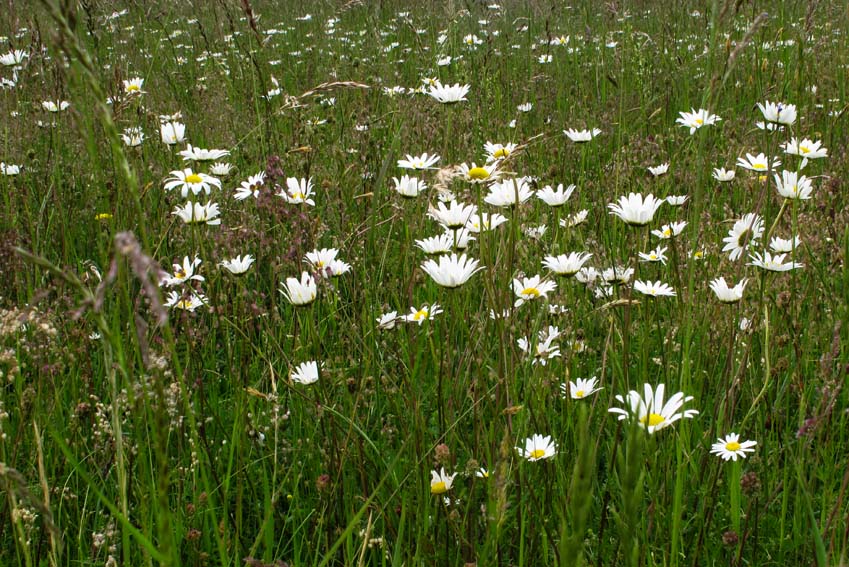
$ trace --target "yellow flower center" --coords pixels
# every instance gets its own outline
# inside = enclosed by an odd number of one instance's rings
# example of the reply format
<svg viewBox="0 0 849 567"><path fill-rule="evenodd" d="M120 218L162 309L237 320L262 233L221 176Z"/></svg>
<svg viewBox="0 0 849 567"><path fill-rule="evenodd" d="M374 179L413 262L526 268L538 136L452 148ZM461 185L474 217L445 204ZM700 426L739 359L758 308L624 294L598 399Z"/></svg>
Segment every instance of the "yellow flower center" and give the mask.
<svg viewBox="0 0 849 567"><path fill-rule="evenodd" d="M663 235L666 237L671 237L672 233L672 230L669 228L665 228L667 229L663 230Z"/></svg>
<svg viewBox="0 0 849 567"><path fill-rule="evenodd" d="M446 493L448 489L447 488L446 483L442 481L439 481L431 484L431 493L435 495Z"/></svg>
<svg viewBox="0 0 849 567"><path fill-rule="evenodd" d="M698 251L694 253L694 258L699 259L700 259L703 257L703 253L702 251Z"/></svg>
<svg viewBox="0 0 849 567"><path fill-rule="evenodd" d="M188 310L189 309L191 305L190 300L186 299L184 299L177 302L176 306L180 309Z"/></svg>
<svg viewBox="0 0 849 567"><path fill-rule="evenodd" d="M498 158L505 158L509 156L511 151L506 148L502 147L493 153L493 157Z"/></svg>
<svg viewBox="0 0 849 567"><path fill-rule="evenodd" d="M767 166L765 164L761 163L755 163L751 165L754 170L766 170L767 168Z"/></svg>
<svg viewBox="0 0 849 567"><path fill-rule="evenodd" d="M478 180L482 180L487 179L490 175L489 171L483 167L474 167L469 170L468 175L470 179Z"/></svg>
<svg viewBox="0 0 849 567"><path fill-rule="evenodd" d="M731 451L737 451L741 449L741 445L737 442L730 442L725 445L726 450Z"/></svg>
<svg viewBox="0 0 849 567"><path fill-rule="evenodd" d="M658 258L656 254L652 253L651 255L650 253L650 260L657 260Z"/></svg>
<svg viewBox="0 0 849 567"><path fill-rule="evenodd" d="M766 182L768 178L767 177L766 175L759 175L758 178L759 182L764 183Z"/></svg>
<svg viewBox="0 0 849 567"><path fill-rule="evenodd" d="M530 458L534 459L538 459L542 458L545 454L545 450L543 449L534 449L534 450L530 452Z"/></svg>
<svg viewBox="0 0 849 567"><path fill-rule="evenodd" d="M188 183L195 184L200 183L204 180L202 178L199 174L195 173L193 173L186 176L185 181Z"/></svg>
<svg viewBox="0 0 849 567"><path fill-rule="evenodd" d="M529 296L535 298L540 296L540 291L536 288L532 287L528 287L528 288L523 289L520 295L527 296Z"/></svg>
<svg viewBox="0 0 849 567"><path fill-rule="evenodd" d="M111 219L113 215L109 213L100 213L95 216L95 220L107 220Z"/></svg>
<svg viewBox="0 0 849 567"><path fill-rule="evenodd" d="M654 413L648 415L640 418L640 422L644 425L652 426L653 427L658 425L666 421L662 415Z"/></svg>
<svg viewBox="0 0 849 567"><path fill-rule="evenodd" d="M139 86L135 84L131 84L126 87L126 90L128 93L137 92L141 90Z"/></svg>
<svg viewBox="0 0 849 567"><path fill-rule="evenodd" d="M295 192L292 196L293 199L298 200L298 199L302 200L304 199L304 195L300 192Z"/></svg>
<svg viewBox="0 0 849 567"><path fill-rule="evenodd" d="M697 118L695 121L696 124L700 126L704 124L704 123L703 119Z"/></svg>
<svg viewBox="0 0 849 567"><path fill-rule="evenodd" d="M418 321L425 319L427 319L428 315L428 311L425 307L415 313L413 316L413 320Z"/></svg>
<svg viewBox="0 0 849 567"><path fill-rule="evenodd" d="M811 151L808 147L804 146L799 146L799 150L801 154L806 154L810 152Z"/></svg>
<svg viewBox="0 0 849 567"><path fill-rule="evenodd" d="M186 277L186 273L184 269L179 269L175 271L175 278L179 279L183 279Z"/></svg>
<svg viewBox="0 0 849 567"><path fill-rule="evenodd" d="M578 398L582 398L586 395L585 394L584 390L577 390L575 393L575 397Z"/></svg>

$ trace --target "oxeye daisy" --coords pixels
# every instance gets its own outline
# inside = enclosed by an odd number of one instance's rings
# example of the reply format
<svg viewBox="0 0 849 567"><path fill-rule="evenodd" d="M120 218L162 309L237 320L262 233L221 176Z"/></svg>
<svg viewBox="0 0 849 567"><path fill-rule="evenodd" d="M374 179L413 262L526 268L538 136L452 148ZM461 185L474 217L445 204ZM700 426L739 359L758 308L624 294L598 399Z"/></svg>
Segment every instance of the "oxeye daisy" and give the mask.
<svg viewBox="0 0 849 567"><path fill-rule="evenodd" d="M297 367L290 375L291 381L303 385L309 385L318 381L319 377L319 372L318 363L315 361L309 361L299 364Z"/></svg>
<svg viewBox="0 0 849 567"><path fill-rule="evenodd" d="M714 179L720 182L728 182L733 181L737 173L733 170L727 170L723 168L715 168L712 175Z"/></svg>
<svg viewBox="0 0 849 567"><path fill-rule="evenodd" d="M537 191L535 196L551 207L558 207L564 205L570 198L576 188L575 184L572 184L565 188L563 184L558 184L558 185L556 190L548 185Z"/></svg>
<svg viewBox="0 0 849 567"><path fill-rule="evenodd" d="M160 125L160 134L162 142L167 145L175 145L184 141L185 141L185 124L175 121L166 121Z"/></svg>
<svg viewBox="0 0 849 567"><path fill-rule="evenodd" d="M0 55L0 65L11 67L19 66L28 57L28 53L22 50L12 50L4 54Z"/></svg>
<svg viewBox="0 0 849 567"><path fill-rule="evenodd" d="M317 298L317 285L315 280L309 273L304 271L299 279L292 277L287 278L280 291L292 305L301 306L310 304Z"/></svg>
<svg viewBox="0 0 849 567"><path fill-rule="evenodd" d="M570 252L572 253L555 256L546 256L543 261L543 266L549 269L558 276L570 276L575 275L592 256L592 253L582 252Z"/></svg>
<svg viewBox="0 0 849 567"><path fill-rule="evenodd" d="M607 205L610 210L610 214L617 216L627 224L634 226L644 226L652 221L655 213L664 202L662 199L657 199L651 194L645 197L640 194L635 193L631 193L626 197L624 196L620 197L618 203L611 203Z"/></svg>
<svg viewBox="0 0 849 567"><path fill-rule="evenodd" d="M613 265L612 267L606 268L601 272L600 276L605 282L617 284L625 284L629 282L633 276L635 272L634 268L618 265Z"/></svg>
<svg viewBox="0 0 849 567"><path fill-rule="evenodd" d="M436 155L430 155L427 153L417 156L406 155L406 159L398 160L397 164L399 168L418 170L430 169L440 160L440 156Z"/></svg>
<svg viewBox="0 0 849 567"><path fill-rule="evenodd" d="M568 385L564 383L560 385L561 391L565 397L568 394L573 399L578 400L583 399L602 389L601 387L597 387L598 381L597 377L593 377L588 379L584 379L578 378L575 382L570 381Z"/></svg>
<svg viewBox="0 0 849 567"><path fill-rule="evenodd" d="M664 225L658 230L652 230L651 234L663 240L679 236L687 225L687 221L681 221Z"/></svg>
<svg viewBox="0 0 849 567"><path fill-rule="evenodd" d="M744 290L748 281L745 277L733 287L729 287L723 276L710 281L709 288L714 292L717 298L720 302L730 304L739 302L742 299Z"/></svg>
<svg viewBox="0 0 849 567"><path fill-rule="evenodd" d="M707 109L698 109L700 110L691 109L691 112L679 112L680 116L675 122L681 125L690 128L690 135L694 134L696 130L704 126L712 125L721 120L719 116L712 114Z"/></svg>
<svg viewBox="0 0 849 567"><path fill-rule="evenodd" d="M440 82L436 80L435 84L429 86L428 95L437 101L444 104L449 104L467 100L466 97L470 89L470 85L462 85L458 84L450 85L444 85Z"/></svg>
<svg viewBox="0 0 849 567"><path fill-rule="evenodd" d="M489 188L489 193L484 197L484 201L489 204L498 207L510 207L525 202L534 194L526 180L522 178L494 182Z"/></svg>
<svg viewBox="0 0 849 567"><path fill-rule="evenodd" d="M590 130L576 130L571 128L562 132L574 143L585 143L590 141L600 134L601 134L601 130L597 128L594 128Z"/></svg>
<svg viewBox="0 0 849 567"><path fill-rule="evenodd" d="M234 165L228 163L222 162L216 162L211 165L209 170L210 174L219 177L225 177L229 175Z"/></svg>
<svg viewBox="0 0 849 567"><path fill-rule="evenodd" d="M411 323L416 323L420 325L426 320L431 320L434 316L443 312L442 308L437 304L435 303L429 306L425 305L418 309L411 307L411 311L408 315L404 317L404 320Z"/></svg>
<svg viewBox="0 0 849 567"><path fill-rule="evenodd" d="M453 235L450 231L439 235L415 241L416 246L426 253L431 255L447 253L452 250L454 241Z"/></svg>
<svg viewBox="0 0 849 567"><path fill-rule="evenodd" d="M813 188L811 180L804 175L800 176L795 172L786 170L779 173L774 174L774 178L777 191L779 195L787 199L802 200L807 200L811 198Z"/></svg>
<svg viewBox="0 0 849 567"><path fill-rule="evenodd" d="M804 264L798 262L792 261L785 263L786 253L772 255L769 251L764 251L763 255L756 252L749 255L751 261L747 265L758 267L767 271L780 272L784 272L796 269L804 268Z"/></svg>
<svg viewBox="0 0 849 567"><path fill-rule="evenodd" d="M764 222L762 217L753 213L748 213L735 222L727 237L724 238L725 245L722 250L724 252L730 252L729 259L733 261L739 259L745 249L758 241L764 232Z"/></svg>
<svg viewBox="0 0 849 567"><path fill-rule="evenodd" d="M405 175L400 178L393 177L395 191L403 197L410 198L414 198L427 189L427 185L424 181L417 178Z"/></svg>
<svg viewBox="0 0 849 567"><path fill-rule="evenodd" d="M677 294L672 287L658 280L657 282L645 281L634 281L634 289L644 295L653 297L674 296Z"/></svg>
<svg viewBox="0 0 849 567"><path fill-rule="evenodd" d="M657 166L651 166L647 168L649 172L652 176L657 177L661 176L667 173L669 168L669 163L667 162Z"/></svg>
<svg viewBox="0 0 849 567"><path fill-rule="evenodd" d="M452 200L447 207L443 202L437 203L437 207L429 206L428 216L429 216L446 227L451 229L462 228L477 211L477 205L466 205Z"/></svg>
<svg viewBox="0 0 849 567"><path fill-rule="evenodd" d="M379 328L383 330L390 330L394 328L399 319L397 311L391 311L386 313L385 313L376 319Z"/></svg>
<svg viewBox="0 0 849 567"><path fill-rule="evenodd" d="M688 197L687 195L671 195L666 197L666 202L671 206L681 206L687 201Z"/></svg>
<svg viewBox="0 0 849 567"><path fill-rule="evenodd" d="M431 477L430 488L431 494L436 495L444 494L452 488L454 479L458 473L446 474L444 468L441 468L439 472L435 470L431 471Z"/></svg>
<svg viewBox="0 0 849 567"><path fill-rule="evenodd" d="M260 172L251 176L247 180L242 182L236 190L234 197L237 200L244 200L250 197L259 198L259 189L265 184L265 172Z"/></svg>
<svg viewBox="0 0 849 567"><path fill-rule="evenodd" d="M315 206L315 202L311 197L313 194L313 187L311 178L306 179L302 178L300 179L292 177L287 178L287 185L286 190L282 189L278 195L284 198L289 204L306 204L311 206Z"/></svg>
<svg viewBox="0 0 849 567"><path fill-rule="evenodd" d="M546 297L549 292L553 291L557 288L557 284L553 281L544 281L541 276L536 275L529 278L519 278L513 279L513 288L514 292L517 297L514 306L518 307L527 301L531 301L540 297Z"/></svg>
<svg viewBox="0 0 849 567"><path fill-rule="evenodd" d="M793 251L793 249L798 249L801 244L801 240L797 235L790 239L785 239L775 236L770 240L769 247L772 252L779 253L789 253Z"/></svg>
<svg viewBox="0 0 849 567"><path fill-rule="evenodd" d="M181 207L179 206L171 213L180 218L185 224L195 224L220 225L221 221L219 217L220 212L217 204L212 202L203 205L198 202L189 201Z"/></svg>
<svg viewBox="0 0 849 567"><path fill-rule="evenodd" d="M632 389L626 396L616 395L615 399L626 406L625 408L611 407L608 412L618 414L618 420L636 419L639 425L647 430L651 434L670 425L683 418L691 418L698 414L697 410L691 409L680 411L684 404L694 399L692 396L686 396L680 391L664 402L665 384L660 384L655 388L648 384L644 384L644 394L642 395Z"/></svg>
<svg viewBox="0 0 849 567"><path fill-rule="evenodd" d="M170 177L166 178L164 186L166 190L180 189L181 196L185 198L191 190L192 194L197 195L202 191L209 195L212 186L219 188L222 186L220 180L204 173L194 172L190 167L183 170L177 170L170 172Z"/></svg>
<svg viewBox="0 0 849 567"><path fill-rule="evenodd" d="M141 127L127 127L121 135L122 140L127 147L137 147L141 145L145 137Z"/></svg>
<svg viewBox="0 0 849 567"><path fill-rule="evenodd" d="M773 103L767 100L764 104L758 102L757 105L761 111L765 121L789 126L795 123L797 116L797 110L796 105L780 103Z"/></svg>
<svg viewBox="0 0 849 567"><path fill-rule="evenodd" d="M242 256L237 256L231 259L222 261L219 265L233 275L242 275L248 271L255 260L251 255L246 255Z"/></svg>
<svg viewBox="0 0 849 567"><path fill-rule="evenodd" d="M191 281L204 281L204 277L195 273L195 269L203 262L198 256L191 260L186 255L183 260L182 264L173 264L173 274L165 274L160 281L160 286L164 285L169 287L173 287Z"/></svg>
<svg viewBox="0 0 849 567"><path fill-rule="evenodd" d="M67 101L60 101L42 101L42 108L47 111L53 113L57 113L66 110L71 104Z"/></svg>
<svg viewBox="0 0 849 567"><path fill-rule="evenodd" d="M498 176L497 165L494 163L486 165L478 165L473 162L470 166L465 163L462 163L459 170L464 180L470 183L486 183L495 180Z"/></svg>
<svg viewBox="0 0 849 567"><path fill-rule="evenodd" d="M567 228L571 228L582 224L587 221L589 211L587 209L583 209L571 215L567 218L560 220L560 226Z"/></svg>
<svg viewBox="0 0 849 567"><path fill-rule="evenodd" d="M737 458L745 458L747 453L754 452L757 442L749 440L741 442L738 434L734 433L730 433L724 438L718 438L716 443L712 445L710 453L719 456L725 461L732 460L736 462Z"/></svg>
<svg viewBox="0 0 849 567"><path fill-rule="evenodd" d="M665 265L667 260L665 254L667 247L658 246L658 247L648 253L638 252L641 261L646 262L659 262Z"/></svg>
<svg viewBox="0 0 849 567"><path fill-rule="evenodd" d="M144 79L136 77L129 80L123 80L123 88L125 94L131 96L140 95L146 92L142 90Z"/></svg>
<svg viewBox="0 0 849 567"><path fill-rule="evenodd" d="M822 141L813 141L807 138L800 140L794 137L790 141L781 145L786 154L795 155L808 159L814 159L823 158L828 156L828 150L821 145Z"/></svg>
<svg viewBox="0 0 849 567"><path fill-rule="evenodd" d="M498 143L492 143L487 141L484 146L484 149L487 155L487 163L507 158L514 152L517 147L515 143L502 144Z"/></svg>
<svg viewBox="0 0 849 567"><path fill-rule="evenodd" d="M760 172L765 172L771 169L776 170L781 164L780 160L774 158L772 162L772 166L770 169L769 161L764 153L760 153L756 156L747 152L746 158L738 158L736 166L753 171Z"/></svg>
<svg viewBox="0 0 849 567"><path fill-rule="evenodd" d="M547 459L556 455L556 443L552 440L551 436L544 436L539 434L535 434L531 437L526 439L523 447L515 447L518 453L527 460L532 462Z"/></svg>
<svg viewBox="0 0 849 567"><path fill-rule="evenodd" d="M324 274L325 271L336 258L338 250L334 248L324 248L319 250L315 250L306 253L304 260L316 272Z"/></svg>
<svg viewBox="0 0 849 567"><path fill-rule="evenodd" d="M231 154L228 150L210 149L205 149L194 147L190 144L188 144L187 148L178 153L183 157L183 161L213 161L229 155Z"/></svg>
<svg viewBox="0 0 849 567"><path fill-rule="evenodd" d="M165 306L187 311L193 312L197 309L207 304L207 299L204 295L191 292L185 294L181 294L176 291L170 291L164 303Z"/></svg>
<svg viewBox="0 0 849 567"><path fill-rule="evenodd" d="M485 232L494 229L509 221L506 217L498 213L491 214L487 213L476 214L470 217L465 226L468 231L475 233Z"/></svg>

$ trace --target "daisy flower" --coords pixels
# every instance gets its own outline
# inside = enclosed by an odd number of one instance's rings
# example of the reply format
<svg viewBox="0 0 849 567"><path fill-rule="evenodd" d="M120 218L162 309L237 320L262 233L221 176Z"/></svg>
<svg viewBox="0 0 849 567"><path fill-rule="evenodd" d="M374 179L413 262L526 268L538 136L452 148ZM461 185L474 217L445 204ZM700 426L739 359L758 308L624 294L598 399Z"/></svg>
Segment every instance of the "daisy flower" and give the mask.
<svg viewBox="0 0 849 567"><path fill-rule="evenodd" d="M730 182L735 178L736 174L735 170L727 170L723 168L715 168L712 175L714 179L720 182Z"/></svg>
<svg viewBox="0 0 849 567"><path fill-rule="evenodd" d="M484 149L487 155L487 163L492 162L509 157L515 150L517 146L515 143L502 144L498 143L492 143L488 141L484 144Z"/></svg>
<svg viewBox="0 0 849 567"><path fill-rule="evenodd" d="M403 197L410 198L414 198L427 189L427 185L424 181L414 177L403 175L400 179L393 177L394 187L395 191Z"/></svg>
<svg viewBox="0 0 849 567"><path fill-rule="evenodd" d="M676 293L672 287L658 280L657 282L645 281L634 281L634 289L639 292L645 295L654 297L671 296L675 296Z"/></svg>
<svg viewBox="0 0 849 567"><path fill-rule="evenodd" d="M783 170L780 176L778 173L774 174L775 185L779 195L787 199L803 200L807 200L811 198L812 190L812 183L810 179L803 175L799 176L797 172Z"/></svg>
<svg viewBox="0 0 849 567"><path fill-rule="evenodd" d="M129 127L124 129L123 133L121 135L122 140L127 147L137 147L141 145L145 137L141 127Z"/></svg>
<svg viewBox="0 0 849 567"><path fill-rule="evenodd" d="M453 249L454 238L452 232L447 232L438 236L434 236L419 240L415 240L415 244L424 252L430 255L449 253Z"/></svg>
<svg viewBox="0 0 849 567"><path fill-rule="evenodd" d="M144 94L146 92L142 90L144 79L136 77L129 80L124 80L122 81L124 92L127 95L131 96Z"/></svg>
<svg viewBox="0 0 849 567"><path fill-rule="evenodd" d="M304 261L309 264L313 271L322 273L324 275L325 271L336 258L338 250L334 248L324 248L320 250L316 250L306 253Z"/></svg>
<svg viewBox="0 0 849 567"><path fill-rule="evenodd" d="M757 103L758 108L761 110L764 120L768 122L789 126L795 123L797 116L797 110L796 105L779 103L773 103L767 100L765 104Z"/></svg>
<svg viewBox="0 0 849 567"><path fill-rule="evenodd" d="M403 318L404 320L411 323L416 323L420 326L423 321L432 319L434 316L443 312L442 308L437 304L435 303L429 306L425 305L418 309L411 307L411 312Z"/></svg>
<svg viewBox="0 0 849 567"><path fill-rule="evenodd" d="M222 261L219 265L234 275L241 275L247 272L255 260L251 255L246 255L242 256L237 256L231 259Z"/></svg>
<svg viewBox="0 0 849 567"><path fill-rule="evenodd" d="M518 307L527 301L531 301L540 297L547 297L548 293L553 291L557 288L557 284L553 281L543 281L542 276L536 275L529 278L513 279L513 288L514 292L517 297L514 306Z"/></svg>
<svg viewBox="0 0 849 567"><path fill-rule="evenodd" d="M761 237L764 231L764 222L761 216L752 213L748 213L735 222L727 237L723 239L725 245L722 250L724 252L730 252L729 259L733 261L739 259L746 247L751 246Z"/></svg>
<svg viewBox="0 0 849 567"><path fill-rule="evenodd" d="M229 175L233 167L232 164L221 162L216 162L210 166L209 170L212 175L220 177L225 177Z"/></svg>
<svg viewBox="0 0 849 567"><path fill-rule="evenodd" d="M780 272L785 272L790 270L803 268L804 264L793 261L785 263L786 253L777 254L773 256L770 252L764 251L763 255L756 252L749 255L751 261L747 265L759 267L767 271Z"/></svg>
<svg viewBox="0 0 849 567"><path fill-rule="evenodd" d="M657 199L651 194L645 197L640 194L634 193L630 193L627 197L623 196L619 198L619 202L607 204L611 214L615 215L622 219L626 224L633 226L644 226L652 221L655 213L664 202L662 199Z"/></svg>
<svg viewBox="0 0 849 567"><path fill-rule="evenodd" d="M395 327L396 323L399 319L397 311L391 311L381 315L381 316L376 319L379 328L383 330L390 330Z"/></svg>
<svg viewBox="0 0 849 567"><path fill-rule="evenodd" d="M526 113L530 112L533 108L533 103L529 102L526 102L521 104L517 106L517 111L521 112L522 113Z"/></svg>
<svg viewBox="0 0 849 567"><path fill-rule="evenodd" d="M556 443L552 441L551 436L543 436L539 434L535 434L531 437L526 439L524 443L524 447L515 447L518 453L527 460L532 462L550 458L556 455Z"/></svg>
<svg viewBox="0 0 849 567"><path fill-rule="evenodd" d="M461 174L464 180L470 183L484 183L492 181L498 177L496 162L486 165L479 166L473 162L470 166L465 163L463 163L459 166Z"/></svg>
<svg viewBox="0 0 849 567"><path fill-rule="evenodd" d="M178 206L171 214L177 216L186 224L195 224L220 225L221 221L219 217L220 212L217 203L209 202L203 205L198 202L187 201L182 207Z"/></svg>
<svg viewBox="0 0 849 567"><path fill-rule="evenodd" d="M309 385L318 381L319 377L318 363L315 361L308 361L298 365L296 369L290 374L290 378L293 382L304 385Z"/></svg>
<svg viewBox="0 0 849 567"><path fill-rule="evenodd" d="M183 161L214 161L230 155L229 150L209 149L201 149L188 144L187 148L178 153L183 157Z"/></svg>
<svg viewBox="0 0 849 567"><path fill-rule="evenodd" d="M644 392L642 396L634 390L629 391L626 397L616 394L615 399L626 406L625 408L611 407L608 412L618 414L618 420L635 419L650 434L669 426L683 418L691 418L698 414L697 410L691 409L680 411L684 404L694 399L692 396L686 396L681 392L676 393L664 403L665 384L659 384L655 390L648 384L644 384Z"/></svg>
<svg viewBox="0 0 849 567"><path fill-rule="evenodd" d="M41 104L43 109L47 111L53 113L57 113L66 110L71 104L67 101L60 101L43 101Z"/></svg>
<svg viewBox="0 0 849 567"><path fill-rule="evenodd" d="M671 206L681 206L687 201L688 197L687 195L671 195L666 197L666 202Z"/></svg>
<svg viewBox="0 0 849 567"><path fill-rule="evenodd" d="M280 291L290 303L296 306L303 306L311 303L317 298L317 285L315 279L308 272L303 271L299 280L293 277L287 278Z"/></svg>
<svg viewBox="0 0 849 567"><path fill-rule="evenodd" d="M170 291L164 304L166 307L170 307L191 312L193 312L200 307L207 304L207 298L202 294L191 293L187 295L182 295L176 291Z"/></svg>
<svg viewBox="0 0 849 567"><path fill-rule="evenodd" d="M490 214L488 213L476 214L471 215L464 228L473 233L485 232L494 229L509 221L506 217L498 213Z"/></svg>
<svg viewBox="0 0 849 567"><path fill-rule="evenodd" d="M205 277L194 273L196 268L203 262L200 258L196 257L191 260L186 255L183 260L182 264L173 264L173 275L165 274L160 281L160 286L164 285L169 287L173 287L191 281L204 281Z"/></svg>
<svg viewBox="0 0 849 567"><path fill-rule="evenodd" d="M687 225L687 221L681 221L668 224L662 226L660 230L652 230L651 234L663 240L679 236Z"/></svg>
<svg viewBox="0 0 849 567"><path fill-rule="evenodd" d="M259 189L265 184L265 172L260 172L251 176L245 181L241 182L240 186L237 188L234 197L237 200L244 200L250 197L258 198L259 194Z"/></svg>
<svg viewBox="0 0 849 567"><path fill-rule="evenodd" d="M22 166L13 164L7 164L0 161L0 173L7 176L16 176L20 174Z"/></svg>
<svg viewBox="0 0 849 567"><path fill-rule="evenodd" d="M278 195L284 198L289 204L306 204L311 206L315 206L315 202L311 197L313 194L313 187L311 179L297 178L291 177L287 179L287 189L279 191Z"/></svg>
<svg viewBox="0 0 849 567"><path fill-rule="evenodd" d="M559 276L574 276L593 255L587 252L570 252L572 253L555 256L546 256L543 261L543 266L547 268Z"/></svg>
<svg viewBox="0 0 849 567"><path fill-rule="evenodd" d="M431 471L431 481L430 486L431 494L436 495L440 495L446 493L452 488L454 479L458 473L454 473L449 475L445 473L444 468L441 468L439 472L435 470Z"/></svg>
<svg viewBox="0 0 849 567"><path fill-rule="evenodd" d="M477 205L466 205L453 200L446 206L444 202L439 202L436 207L429 206L428 216L440 223L449 228L462 228L469 220L473 214L477 213Z"/></svg>
<svg viewBox="0 0 849 567"><path fill-rule="evenodd" d="M668 247L661 247L660 244L657 248L647 253L640 252L638 253L641 261L646 262L659 262L665 265L667 260L665 253Z"/></svg>
<svg viewBox="0 0 849 567"><path fill-rule="evenodd" d="M614 265L614 266L605 269L601 272L600 276L605 282L619 284L624 284L628 283L635 272L634 268Z"/></svg>
<svg viewBox="0 0 849 567"><path fill-rule="evenodd" d="M22 50L12 50L4 54L0 55L0 65L11 67L17 66L22 64L23 60L28 57L28 53Z"/></svg>
<svg viewBox="0 0 849 567"><path fill-rule="evenodd" d="M808 159L814 159L823 158L828 156L828 150L821 145L822 141L813 141L807 138L800 140L792 136L791 141L781 144L781 146L786 154L795 155Z"/></svg>
<svg viewBox="0 0 849 567"><path fill-rule="evenodd" d="M721 120L719 116L712 114L707 109L698 109L700 110L691 109L691 112L679 111L680 117L675 121L682 126L690 128L690 135L694 134L696 130L704 126L712 125Z"/></svg>
<svg viewBox="0 0 849 567"><path fill-rule="evenodd" d="M724 438L718 438L716 443L712 445L710 453L719 456L725 461L732 460L736 462L738 457L745 458L747 453L753 453L758 442L749 440L741 442L738 434L734 433L730 433Z"/></svg>
<svg viewBox="0 0 849 567"><path fill-rule="evenodd" d="M757 156L747 153L745 158L738 158L737 162L737 166L753 171L760 172L764 172L770 169L774 170L781 166L781 161L774 157L771 169L768 160L765 154L759 153Z"/></svg>
<svg viewBox="0 0 849 567"><path fill-rule="evenodd" d="M489 204L498 207L509 207L523 203L529 199L534 193L524 178L508 180L493 183L489 189L489 194L484 197L484 201Z"/></svg>
<svg viewBox="0 0 849 567"><path fill-rule="evenodd" d="M449 104L468 100L465 98L469 91L471 85L462 85L458 84L450 85L443 85L437 80L434 85L430 85L427 94L438 102L445 104Z"/></svg>
<svg viewBox="0 0 849 567"><path fill-rule="evenodd" d="M196 173L190 168L185 168L187 169L171 171L169 177L165 179L164 189L169 191L179 188L183 198L187 197L190 190L196 196L202 191L209 195L212 186L219 188L222 186L220 180L204 173Z"/></svg>
<svg viewBox="0 0 849 567"><path fill-rule="evenodd" d="M536 197L538 198L551 207L558 207L564 205L570 198L576 188L575 184L571 184L564 189L564 185L559 183L555 191L549 184L536 192Z"/></svg>
<svg viewBox="0 0 849 567"><path fill-rule="evenodd" d="M590 141L601 133L601 130L597 128L593 128L592 130L581 130L579 131L571 128L562 132L574 143L585 143Z"/></svg>
<svg viewBox="0 0 849 567"><path fill-rule="evenodd" d="M577 226L586 222L588 215L588 211L586 208L571 215L567 218L560 220L560 226L567 228L571 228Z"/></svg>
<svg viewBox="0 0 849 567"><path fill-rule="evenodd" d="M720 302L730 304L739 302L742 299L744 290L748 281L745 277L733 287L729 287L723 276L710 281L709 288L714 292L717 298Z"/></svg>
<svg viewBox="0 0 849 567"><path fill-rule="evenodd" d="M440 160L440 156L436 155L430 155L427 153L417 156L406 155L406 159L398 160L396 165L400 168L407 169L420 170L429 169Z"/></svg>
<svg viewBox="0 0 849 567"><path fill-rule="evenodd" d="M769 246L772 251L776 253L790 253L794 248L798 248L801 244L801 239L797 236L790 239L784 239L776 236L771 239Z"/></svg>
<svg viewBox="0 0 849 567"><path fill-rule="evenodd" d="M661 176L667 173L669 168L669 162L656 166L651 166L647 168L650 174L655 177Z"/></svg>
<svg viewBox="0 0 849 567"><path fill-rule="evenodd" d="M576 400L583 399L602 389L601 387L597 387L598 381L596 377L594 377L587 379L578 378L575 382L569 381L568 386L565 383L561 384L561 390L564 396L568 393L571 398Z"/></svg>
<svg viewBox="0 0 849 567"><path fill-rule="evenodd" d="M185 124L175 121L166 121L160 125L160 134L162 142L167 145L175 145L185 141Z"/></svg>

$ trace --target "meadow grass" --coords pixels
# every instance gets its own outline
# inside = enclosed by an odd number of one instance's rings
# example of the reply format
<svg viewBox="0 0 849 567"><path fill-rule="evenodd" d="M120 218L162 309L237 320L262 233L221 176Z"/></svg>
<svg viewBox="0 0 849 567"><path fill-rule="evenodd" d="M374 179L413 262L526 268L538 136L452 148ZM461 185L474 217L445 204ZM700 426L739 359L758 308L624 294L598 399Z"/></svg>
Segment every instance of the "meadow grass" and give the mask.
<svg viewBox="0 0 849 567"><path fill-rule="evenodd" d="M565 566L844 565L849 548L849 395L846 390L849 299L846 126L849 10L839 2L449 2L284 2L260 1L75 3L46 0L0 14L0 162L0 490L0 565L249 565L561 565ZM417 242L445 231L433 217L452 198L507 221L480 233L461 251L481 269L459 286L438 285ZM213 163L181 158L188 145L226 150L231 169L209 193L164 189L176 172L211 173ZM688 197L682 205L662 203L647 223L624 222L608 206L629 194ZM188 201L218 204L220 224L185 223L174 212ZM558 277L542 261L571 251L591 254L580 273ZM791 240L782 272L757 267L774 236ZM782 171L808 176L811 199L789 199L779 193ZM742 300L722 304L709 286L722 275L731 287L746 278ZM426 93L437 84L470 86L464 101L442 104ZM828 156L807 160L786 151L792 138L822 143ZM546 186L576 185L566 204L552 208L536 196ZM395 179L407 174L428 184L416 198L399 195ZM760 231L747 222L730 238L740 257L731 259L722 240L748 212L759 216ZM428 170L401 169L397 162L427 152L441 158ZM175 122L185 126L185 140L166 145L160 129ZM237 276L220 263L249 253L255 262ZM650 400L661 386L681 403L665 411ZM462 172L488 163L492 179L470 184ZM708 111L693 132L675 121L697 108ZM761 173L736 166L738 158L764 153ZM500 183L506 200L537 191L519 206L493 206ZM571 142L563 130L601 130L586 143ZM665 239L651 233L686 220L680 235ZM488 161L486 142L516 145ZM758 105L780 101L779 126ZM716 167L736 171L733 181L718 181ZM332 247L320 266L305 256ZM457 249L463 235L449 230L448 247ZM145 139L134 146L129 128L141 128ZM664 283L675 295L646 295ZM640 261L655 248L663 262ZM665 163L669 171L656 176L647 169Z"/></svg>

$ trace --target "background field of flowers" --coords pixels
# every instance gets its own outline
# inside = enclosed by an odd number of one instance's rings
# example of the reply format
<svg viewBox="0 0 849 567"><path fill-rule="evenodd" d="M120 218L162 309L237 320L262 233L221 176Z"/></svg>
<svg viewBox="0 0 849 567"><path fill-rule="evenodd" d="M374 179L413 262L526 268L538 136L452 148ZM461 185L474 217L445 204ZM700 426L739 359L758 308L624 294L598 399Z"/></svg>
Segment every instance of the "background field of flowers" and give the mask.
<svg viewBox="0 0 849 567"><path fill-rule="evenodd" d="M0 509L0 565L630 565L843 565L849 558L849 395L846 386L849 307L849 201L846 197L849 11L839 2L384 2L61 2L46 0L0 14Z"/></svg>

